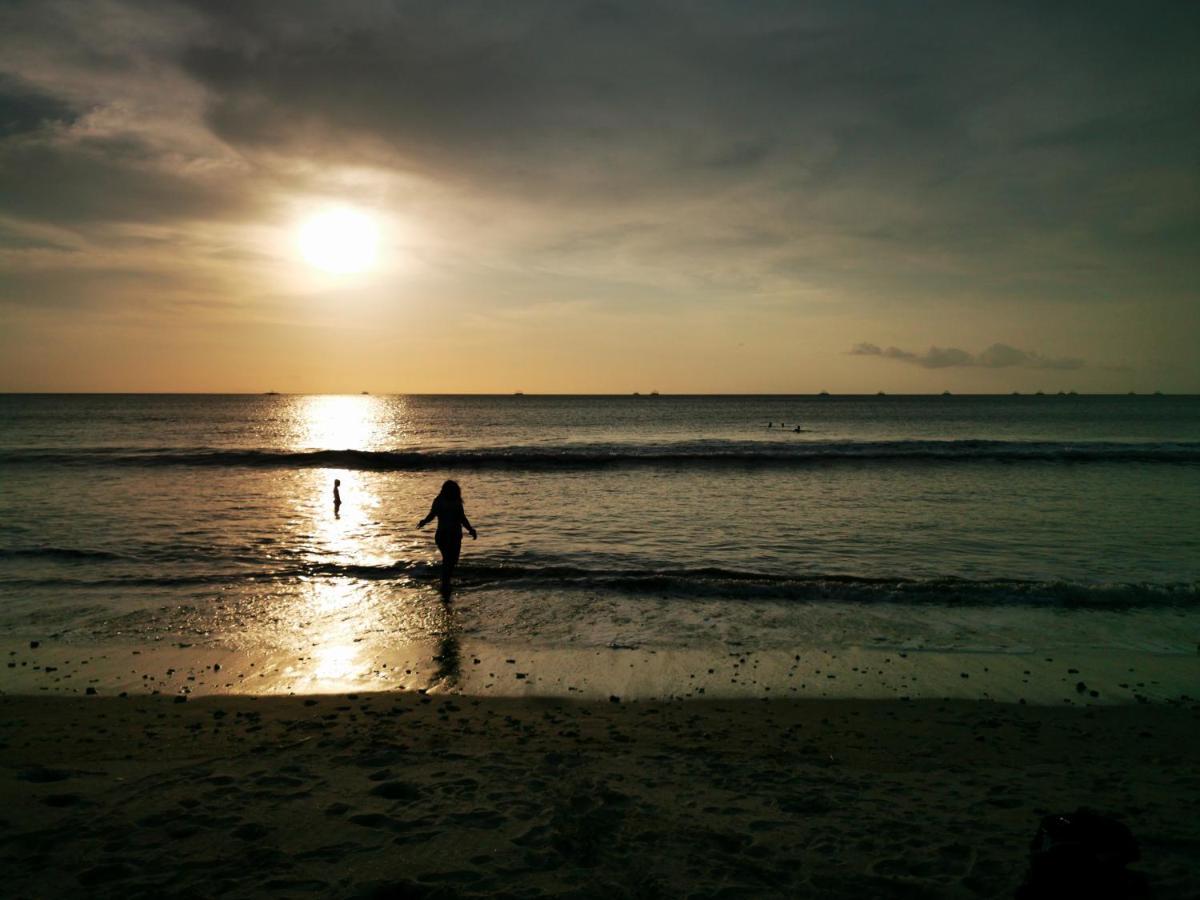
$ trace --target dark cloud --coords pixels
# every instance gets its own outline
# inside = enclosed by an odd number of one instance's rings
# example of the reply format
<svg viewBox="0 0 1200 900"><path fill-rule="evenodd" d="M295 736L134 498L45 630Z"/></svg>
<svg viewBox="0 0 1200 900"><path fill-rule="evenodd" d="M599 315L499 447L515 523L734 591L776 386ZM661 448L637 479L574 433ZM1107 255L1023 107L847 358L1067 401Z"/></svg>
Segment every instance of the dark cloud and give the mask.
<svg viewBox="0 0 1200 900"><path fill-rule="evenodd" d="M79 112L70 104L61 99L35 89L17 78L0 72L0 140L16 135L32 132L48 126L69 124L79 119Z"/></svg>
<svg viewBox="0 0 1200 900"><path fill-rule="evenodd" d="M198 220L243 218L262 209L262 191L249 190L245 171L211 150L218 145L189 117L187 99L177 92L190 83L180 72L171 47L185 35L190 15L171 3L116 2L101 9L68 1L54 5L16 0L0 5L0 215L8 219L7 231L16 234L24 222L29 232L3 241L8 248L37 247L39 230L48 225L106 243L114 227L184 224Z"/></svg>
<svg viewBox="0 0 1200 900"><path fill-rule="evenodd" d="M884 264L880 276L896 276L894 255L914 246L960 259L994 280L1013 277L1001 264L1028 235L1069 235L1073 248L1106 253L1133 231L1151 245L1159 233L1195 234L1200 214L1177 198L1200 184L1194 168L1200 137L1193 112L1200 94L1200 74L1192 61L1200 14L1192 4L1166 4L1154 12L1115 3L1072 9L1039 5L883 4L854 9L843 4L598 2L315 4L197 1L186 5L125 3L95 28L105 40L88 40L86 6L74 33L55 23L62 12L20 3L5 21L77 66L145 82L147 61L166 59L207 90L206 125L238 151L336 163L370 162L464 186L480 196L500 195L573 206L659 202L659 219L685 225L697 199L736 193L725 214L743 229L763 218L785 232L849 238ZM25 85L11 102L10 127L23 130L70 121L76 103ZM1107 262L1133 273L1162 250L1143 248ZM191 215L196 202L184 185L163 184L165 209L177 202ZM78 165L96 164L98 148L90 147ZM112 194L118 199L128 186L117 176ZM812 260L799 253L794 266L812 269ZM1043 285L1042 272L1015 273ZM125 104L111 93L94 103ZM54 216L70 212L51 197Z"/></svg>
<svg viewBox="0 0 1200 900"><path fill-rule="evenodd" d="M183 56L184 67L212 91L209 122L220 137L245 148L374 160L492 191L516 188L547 194L566 189L573 196L652 188L647 176L664 177L655 193L695 178L713 178L712 169L743 170L766 158L766 141L745 131L756 128L751 114L739 128L729 121L729 91L711 69L690 57L696 24L649 6L526 4L517 7L401 4L375 16L361 6L331 27L296 27L295 8L267 5L215 12L209 40L192 45Z"/></svg>
<svg viewBox="0 0 1200 900"><path fill-rule="evenodd" d="M76 252L74 248L61 241L53 239L43 234L29 233L0 224L0 252L29 250L48 251L67 253Z"/></svg>
<svg viewBox="0 0 1200 900"><path fill-rule="evenodd" d="M852 11L840 4L772 5L555 2L361 5L332 9L286 3L197 4L211 28L183 52L183 66L213 92L209 118L216 132L234 143L302 150L385 152L413 165L441 170L469 163L496 176L535 173L553 180L561 167L578 177L580 161L602 167L594 175L616 180L630 164L664 175L687 165L753 167L773 158L796 181L859 174L905 179L935 190L947 182L985 182L1000 174L1039 190L1049 185L1041 171L1057 151L1086 155L1066 173L1085 181L1121 164L1187 160L1198 136L1185 105L1195 100L1200 79L1191 60L1199 16L1179 4L1154 15L1125 6L1098 6L1088 15L1029 6L965 7L960 4L882 5ZM1036 218L1071 203L1061 189L1024 212Z"/></svg>
<svg viewBox="0 0 1200 900"><path fill-rule="evenodd" d="M1023 367L1041 369L1072 370L1082 368L1085 364L1083 360L1074 358L1050 358L1035 352L1021 350L1002 343L995 343L977 355L957 348L941 348L933 345L926 353L920 354L895 347L882 348L875 344L863 342L857 345L850 351L851 355L880 357L914 364L926 368L966 367L971 366L989 368Z"/></svg>
<svg viewBox="0 0 1200 900"><path fill-rule="evenodd" d="M103 7L65 2L0 4L0 113L0 209L10 254L37 249L37 227L54 226L108 246L113 233L213 221L280 227L266 212L321 195L371 205L430 237L435 266L483 296L500 270L522 286L512 297L570 289L682 310L706 304L859 315L862 331L938 307L966 311L954 342L977 345L969 308L986 304L1020 324L1049 302L1089 310L1114 342L1137 321L1165 321L1196 304L1200 238L1199 5L1186 3L992 4L661 2L654 0L494 2L111 2ZM953 348L877 353L928 367L1068 367L1078 364L997 345L977 355ZM371 173L348 190L343 171ZM1089 359L1121 358L1099 347Z"/></svg>
<svg viewBox="0 0 1200 900"><path fill-rule="evenodd" d="M147 144L135 134L100 137L61 135L36 136L0 142L0 194L5 214L29 220L69 225L128 222L149 224L193 219L234 218L252 213L259 198L247 190L243 178L215 177L200 165L190 172L186 161Z"/></svg>
<svg viewBox="0 0 1200 900"><path fill-rule="evenodd" d="M763 233L768 244L724 246L743 284L757 287L789 280L870 296L930 294L1080 299L1188 293L1200 270L1187 238L1199 233L1200 68L1194 65L1200 6L1168 3L1149 9L1105 3L1075 8L1040 5L886 4L882 5L606 2L305 5L275 3L197 4L206 24L181 50L180 65L208 91L207 123L216 135L244 152L382 165L462 187L474 195L613 216L632 205L676 235L676 247L656 246L664 266L684 267L691 248L704 241L696 215L725 220L730 234Z"/></svg>

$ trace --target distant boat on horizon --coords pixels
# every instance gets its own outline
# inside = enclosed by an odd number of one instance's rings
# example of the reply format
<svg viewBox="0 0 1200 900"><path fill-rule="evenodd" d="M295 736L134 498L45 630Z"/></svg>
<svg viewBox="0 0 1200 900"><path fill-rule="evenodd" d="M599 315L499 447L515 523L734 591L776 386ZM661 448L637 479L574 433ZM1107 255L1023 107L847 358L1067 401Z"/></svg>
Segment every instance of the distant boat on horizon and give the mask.
<svg viewBox="0 0 1200 900"><path fill-rule="evenodd" d="M265 394L263 395L270 396L279 396L281 392L275 391L268 391L263 393Z"/></svg>
<svg viewBox="0 0 1200 900"><path fill-rule="evenodd" d="M830 396L829 392L827 391L820 391L817 396L826 397Z"/></svg>
<svg viewBox="0 0 1200 900"><path fill-rule="evenodd" d="M951 392L948 390L944 390L941 396L948 397L948 396L952 396Z"/></svg>

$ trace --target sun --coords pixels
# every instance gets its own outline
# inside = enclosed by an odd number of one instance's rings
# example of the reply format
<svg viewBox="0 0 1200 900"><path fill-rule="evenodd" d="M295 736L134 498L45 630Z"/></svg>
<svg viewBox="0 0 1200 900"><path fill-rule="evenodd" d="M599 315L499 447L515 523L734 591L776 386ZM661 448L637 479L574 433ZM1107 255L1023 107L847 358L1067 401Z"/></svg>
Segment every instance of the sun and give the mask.
<svg viewBox="0 0 1200 900"><path fill-rule="evenodd" d="M297 236L298 247L304 260L315 268L334 274L351 274L367 271L375 265L378 251L379 230L376 223L369 215L347 207L325 209L309 217L300 224Z"/></svg>

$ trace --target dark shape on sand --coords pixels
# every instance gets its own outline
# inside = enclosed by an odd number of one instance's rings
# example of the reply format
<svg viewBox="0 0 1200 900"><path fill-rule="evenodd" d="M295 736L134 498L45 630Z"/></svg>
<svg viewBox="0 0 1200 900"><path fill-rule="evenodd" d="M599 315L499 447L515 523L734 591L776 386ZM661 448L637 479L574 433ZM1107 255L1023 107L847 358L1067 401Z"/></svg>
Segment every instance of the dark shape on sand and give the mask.
<svg viewBox="0 0 1200 900"><path fill-rule="evenodd" d="M1139 859L1139 848L1129 829L1119 821L1082 808L1073 813L1044 817L1031 844L1030 867L1025 880L1016 893L1017 900L1057 900L1067 897L1086 897L1092 900L1128 900L1149 896L1148 885L1144 874L1126 870L1126 865Z"/></svg>
<svg viewBox="0 0 1200 900"><path fill-rule="evenodd" d="M446 480L443 485L439 494L433 501L429 514L418 522L418 528L422 528L430 521L436 518L438 523L435 535L435 541L443 557L442 574L442 591L449 594L451 580L461 552L462 530L466 529L473 539L477 539L477 532L466 517L460 486L454 480Z"/></svg>

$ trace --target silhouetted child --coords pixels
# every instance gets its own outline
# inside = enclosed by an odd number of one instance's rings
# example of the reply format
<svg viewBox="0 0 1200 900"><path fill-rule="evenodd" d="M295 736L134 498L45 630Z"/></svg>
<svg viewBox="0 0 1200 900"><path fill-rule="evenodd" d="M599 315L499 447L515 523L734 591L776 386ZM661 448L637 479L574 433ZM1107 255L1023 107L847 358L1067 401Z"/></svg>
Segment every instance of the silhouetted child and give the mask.
<svg viewBox="0 0 1200 900"><path fill-rule="evenodd" d="M333 491L333 498L335 513L335 515L338 511L342 502L340 494L340 479L335 479Z"/></svg>
<svg viewBox="0 0 1200 900"><path fill-rule="evenodd" d="M454 480L446 480L443 485L439 494L433 501L429 514L418 522L418 528L422 528L435 517L438 521L435 537L435 541L443 557L442 574L442 591L449 591L451 578L460 556L462 537L462 530L464 526L474 540L478 533L470 523L465 513L460 487Z"/></svg>

